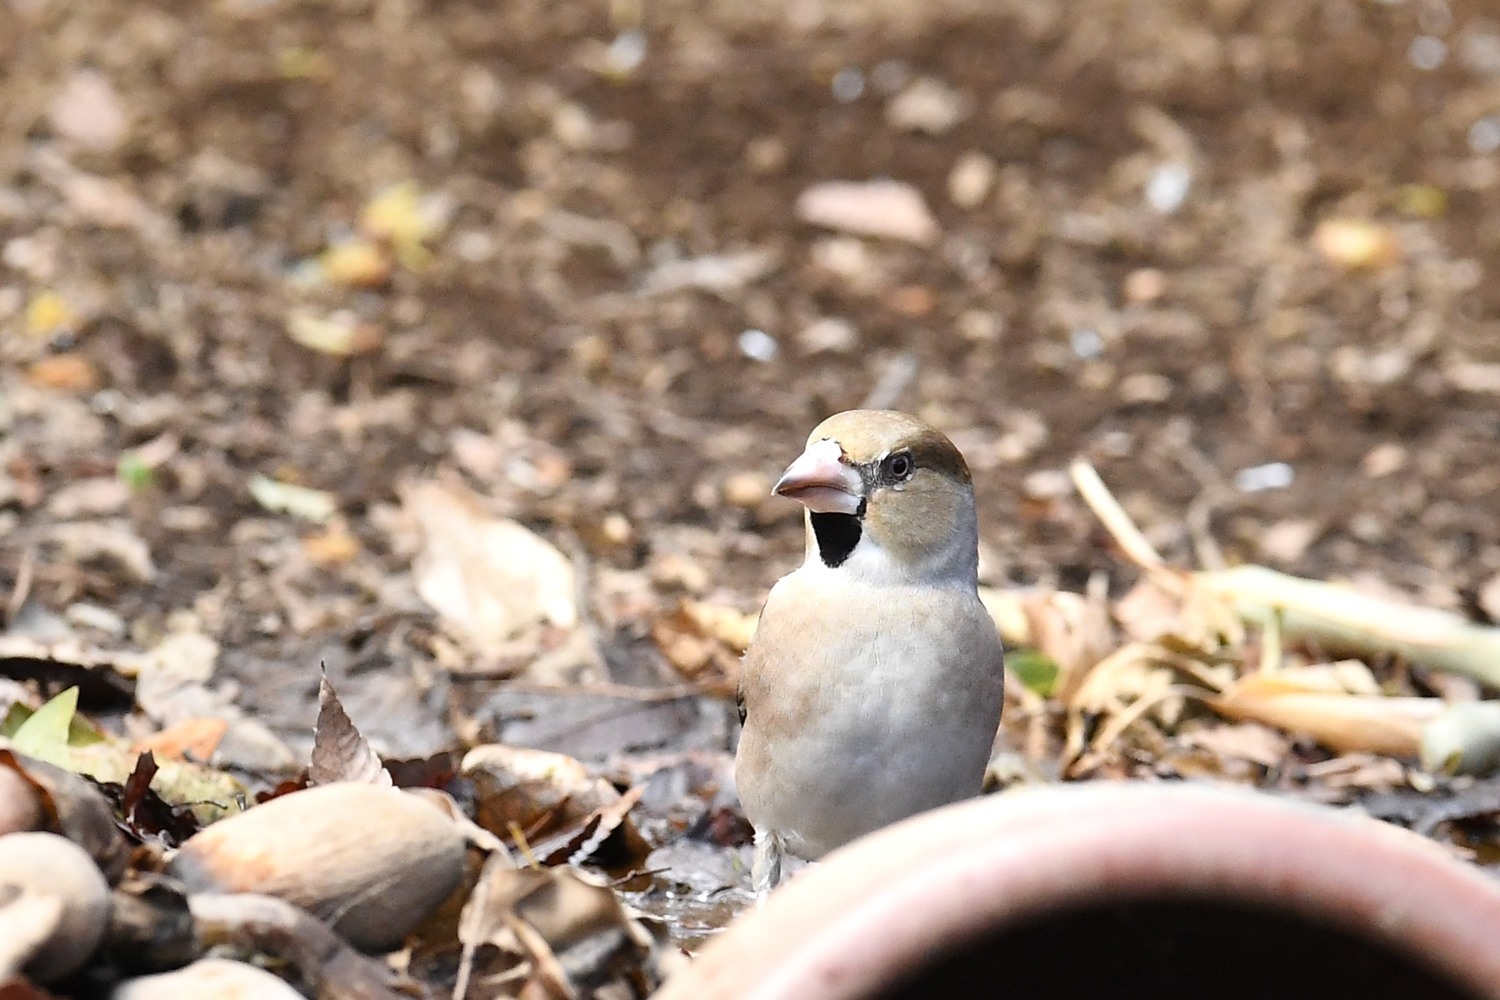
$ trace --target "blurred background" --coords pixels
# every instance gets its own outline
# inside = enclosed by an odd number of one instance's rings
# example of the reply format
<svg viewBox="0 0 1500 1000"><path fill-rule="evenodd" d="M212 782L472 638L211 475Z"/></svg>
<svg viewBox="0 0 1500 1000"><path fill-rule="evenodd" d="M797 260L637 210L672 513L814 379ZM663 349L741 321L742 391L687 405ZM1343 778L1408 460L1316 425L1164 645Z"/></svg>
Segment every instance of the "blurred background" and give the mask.
<svg viewBox="0 0 1500 1000"><path fill-rule="evenodd" d="M1483 0L217 0L126 4L9 0L0 9L0 587L11 633L148 647L185 629L219 645L215 677L289 742L305 734L315 711L318 662L341 681L350 711L382 747L412 755L484 734L528 714L489 695L497 678L662 684L733 655L683 645L682 607L754 612L769 585L801 557L798 508L766 494L779 471L829 412L860 405L893 406L923 414L963 447L977 475L986 583L1120 591L1134 578L1072 489L1066 464L1085 455L1168 560L1182 567L1255 561L1480 616L1500 616L1500 18ZM459 523L450 572L496 574L499 593L534 587L544 560L504 544L468 567L463 527L444 502L518 523L555 546L574 575L552 582L579 607L538 614L542 630L458 642L434 615L443 584L422 580L435 532ZM663 730L636 719L593 750L728 738L724 705L648 704Z"/></svg>

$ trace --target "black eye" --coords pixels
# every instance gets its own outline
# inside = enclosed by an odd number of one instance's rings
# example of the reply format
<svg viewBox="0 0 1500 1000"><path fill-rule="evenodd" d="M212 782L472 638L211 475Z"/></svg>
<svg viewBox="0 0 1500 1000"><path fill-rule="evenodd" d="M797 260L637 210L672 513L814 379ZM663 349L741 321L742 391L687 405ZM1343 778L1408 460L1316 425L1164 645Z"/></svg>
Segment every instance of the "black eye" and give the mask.
<svg viewBox="0 0 1500 1000"><path fill-rule="evenodd" d="M885 464L885 469L888 479L894 482L902 482L909 478L914 470L914 464L910 455L904 451L887 457Z"/></svg>

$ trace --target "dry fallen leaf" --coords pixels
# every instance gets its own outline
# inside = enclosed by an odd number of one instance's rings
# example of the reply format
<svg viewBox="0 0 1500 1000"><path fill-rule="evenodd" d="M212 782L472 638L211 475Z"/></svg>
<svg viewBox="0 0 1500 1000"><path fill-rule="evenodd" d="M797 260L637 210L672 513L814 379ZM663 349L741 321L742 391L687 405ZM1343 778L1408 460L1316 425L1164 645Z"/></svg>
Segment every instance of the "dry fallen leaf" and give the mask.
<svg viewBox="0 0 1500 1000"><path fill-rule="evenodd" d="M1347 270L1378 269L1394 263L1400 258L1402 251L1400 240L1394 229L1387 225L1369 220L1349 218L1330 218L1320 222L1313 232L1312 241L1315 248L1330 263Z"/></svg>
<svg viewBox="0 0 1500 1000"><path fill-rule="evenodd" d="M1072 696L1085 674L1118 645L1103 602L1086 595L1063 591L1030 588L1008 590L980 587L980 597L1007 646L1032 648L1056 665L1057 675L1051 686L1056 696L1066 700Z"/></svg>
<svg viewBox="0 0 1500 1000"><path fill-rule="evenodd" d="M75 326L79 319L75 310L61 294L51 291L39 291L27 303L25 314L25 329L29 335L39 338L47 338Z"/></svg>
<svg viewBox="0 0 1500 1000"><path fill-rule="evenodd" d="M831 181L817 184L803 191L796 201L796 217L807 223L859 235L899 240L920 245L931 245L940 234L938 224L919 191L909 184L892 180L876 180L865 182Z"/></svg>
<svg viewBox="0 0 1500 1000"><path fill-rule="evenodd" d="M285 513L316 523L328 521L337 511L337 499L329 492L285 482L257 474L248 481L248 489L254 499L266 510Z"/></svg>
<svg viewBox="0 0 1500 1000"><path fill-rule="evenodd" d="M359 540L340 520L334 520L320 533L304 537L302 541L303 550L314 564L324 567L336 567L346 565L359 555L361 548Z"/></svg>
<svg viewBox="0 0 1500 1000"><path fill-rule="evenodd" d="M530 748L487 743L471 749L465 756L459 772L475 786L475 821L501 838L512 839L518 831L526 842L552 837L564 831L572 831L588 821L591 816L618 803L622 797L608 781L590 773L582 763L568 755Z"/></svg>
<svg viewBox="0 0 1500 1000"><path fill-rule="evenodd" d="M48 539L60 546L71 560L81 563L99 559L111 559L124 569L138 582L148 582L155 578L156 572L148 544L125 518L55 524L47 533Z"/></svg>
<svg viewBox="0 0 1500 1000"><path fill-rule="evenodd" d="M747 649L755 628L757 616L731 607L684 599L673 613L657 619L651 624L651 636L668 660L686 677L695 678L711 666L717 666L725 676L736 675L738 658Z"/></svg>
<svg viewBox="0 0 1500 1000"><path fill-rule="evenodd" d="M1288 678L1279 673L1254 673L1241 678L1210 703L1220 713L1239 720L1257 721L1294 734L1306 734L1325 746L1339 752L1365 751L1399 757L1412 757L1418 753L1423 727L1442 713L1444 706L1440 698L1388 697L1332 691L1327 685Z"/></svg>
<svg viewBox="0 0 1500 1000"><path fill-rule="evenodd" d="M697 289L725 295L736 292L770 273L778 264L778 255L773 251L763 247L733 253L716 254L684 260L672 259L658 263L642 278L640 287L642 295L663 295L687 289Z"/></svg>
<svg viewBox="0 0 1500 1000"><path fill-rule="evenodd" d="M158 724L169 727L186 719L223 719L229 726L214 754L215 764L257 770L279 770L295 768L297 762L291 752L264 722L247 714L234 703L230 694L217 685L211 685L219 653L219 643L203 633L188 631L169 634L152 651L133 663L136 701L141 710ZM163 761L163 773L170 769Z"/></svg>
<svg viewBox="0 0 1500 1000"><path fill-rule="evenodd" d="M1217 756L1244 760L1268 768L1282 764L1290 750L1291 741L1280 732L1267 726L1251 722L1234 724L1219 724L1178 734L1176 741L1180 746L1204 750Z"/></svg>
<svg viewBox="0 0 1500 1000"><path fill-rule="evenodd" d="M451 207L446 199L432 193L424 194L415 182L403 181L379 191L366 205L361 217L361 231L369 238L388 242L399 262L409 270L420 271L432 262L432 253L424 244L444 228Z"/></svg>
<svg viewBox="0 0 1500 1000"><path fill-rule="evenodd" d="M1500 683L1500 628L1478 625L1453 612L1401 602L1366 593L1349 586L1294 577L1252 564L1195 573L1185 576L1189 596L1230 608L1246 622L1279 628L1288 639L1313 642L1325 650L1371 656L1396 654L1417 664L1466 675L1493 686Z"/></svg>
<svg viewBox="0 0 1500 1000"><path fill-rule="evenodd" d="M343 357L366 353L379 347L383 339L379 328L370 323L361 321L353 312L341 309L324 316L307 309L297 308L288 313L285 330L291 339L304 347L329 355Z"/></svg>
<svg viewBox="0 0 1500 1000"><path fill-rule="evenodd" d="M99 388L99 377L91 362L80 353L64 353L47 356L36 361L28 368L27 375L32 383L43 388L76 393L89 393Z"/></svg>
<svg viewBox="0 0 1500 1000"><path fill-rule="evenodd" d="M379 288L388 283L392 272L392 261L386 248L373 242L357 239L336 244L323 251L318 260L324 275L330 283L359 288Z"/></svg>
<svg viewBox="0 0 1500 1000"><path fill-rule="evenodd" d="M314 730L314 739L308 774L310 785L325 785L337 782L357 782L382 786L393 786L392 778L380 759L345 711L332 685L325 674L321 679L319 691L319 711Z"/></svg>
<svg viewBox="0 0 1500 1000"><path fill-rule="evenodd" d="M137 740L129 747L132 753L140 754L148 752L165 759L191 759L199 761L209 761L229 728L229 721L218 718L200 718L185 719L159 732Z"/></svg>
<svg viewBox="0 0 1500 1000"><path fill-rule="evenodd" d="M402 491L403 501L421 529L422 547L414 562L417 592L482 655L505 651L507 643L531 627L543 623L570 630L578 625L575 575L571 563L557 548L519 523L485 513L477 497L461 487L430 481L408 484Z"/></svg>
<svg viewBox="0 0 1500 1000"><path fill-rule="evenodd" d="M656 988L673 959L673 953L605 883L575 868L514 868L492 856L464 908L458 934L464 946L454 997L494 996L504 982L504 995L539 998L617 995L609 984L619 987L621 996L637 996Z"/></svg>

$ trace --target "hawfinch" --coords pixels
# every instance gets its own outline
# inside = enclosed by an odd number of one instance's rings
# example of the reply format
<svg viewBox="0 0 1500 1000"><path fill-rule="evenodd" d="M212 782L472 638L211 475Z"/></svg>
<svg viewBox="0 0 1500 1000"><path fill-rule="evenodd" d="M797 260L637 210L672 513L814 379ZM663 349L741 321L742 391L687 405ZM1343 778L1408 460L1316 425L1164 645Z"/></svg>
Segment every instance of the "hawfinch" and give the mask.
<svg viewBox="0 0 1500 1000"><path fill-rule="evenodd" d="M977 515L970 473L962 455L946 436L915 418L895 411L854 410L832 416L813 430L804 452L786 470L772 491L806 506L806 559L772 588L743 662L739 695L742 734L735 763L740 799L756 834L752 886L761 895L780 882L783 853L813 860L855 838L919 812L979 794L998 726L1003 702L1003 653L997 630L977 596Z"/></svg>

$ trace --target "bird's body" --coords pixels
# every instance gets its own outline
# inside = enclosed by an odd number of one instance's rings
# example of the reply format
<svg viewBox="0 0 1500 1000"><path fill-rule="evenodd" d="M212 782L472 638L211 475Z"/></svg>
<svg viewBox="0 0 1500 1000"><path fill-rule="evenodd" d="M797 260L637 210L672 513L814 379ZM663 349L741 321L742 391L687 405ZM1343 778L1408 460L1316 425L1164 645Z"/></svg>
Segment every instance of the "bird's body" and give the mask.
<svg viewBox="0 0 1500 1000"><path fill-rule="evenodd" d="M978 794L998 726L1003 694L1003 655L995 627L977 597L977 525L968 470L951 442L912 417L887 411L851 411L826 420L811 436L807 452L790 467L777 489L809 506L807 561L773 587L741 671L744 726L736 763L741 802L757 833L755 888L763 892L779 880L782 851L812 860L857 837L919 812Z"/></svg>

